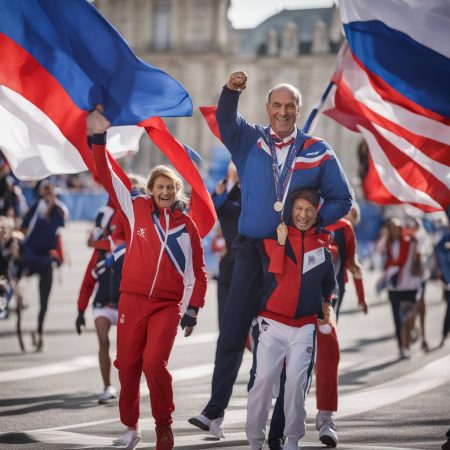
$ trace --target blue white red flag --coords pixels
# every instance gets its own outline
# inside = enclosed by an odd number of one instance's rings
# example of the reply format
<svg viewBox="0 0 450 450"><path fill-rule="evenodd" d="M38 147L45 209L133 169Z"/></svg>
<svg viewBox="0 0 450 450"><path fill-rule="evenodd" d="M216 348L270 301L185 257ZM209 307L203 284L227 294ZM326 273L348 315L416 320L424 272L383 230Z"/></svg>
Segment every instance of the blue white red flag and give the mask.
<svg viewBox="0 0 450 450"><path fill-rule="evenodd" d="M368 199L381 204L408 203L428 212L445 209L450 205L450 45L450 3L446 0L377 0L376 5L368 0L340 0L339 4L348 46L342 49L338 59L338 65L332 79L334 83L321 107L321 111L349 129L362 134L369 148L369 169L363 184L365 194Z"/></svg>
<svg viewBox="0 0 450 450"><path fill-rule="evenodd" d="M135 126L154 116L188 116L192 114L192 101L183 86L168 74L136 57L118 32L85 0L56 1L52 0L0 0L0 146L8 160L14 173L21 179L40 179L52 174L73 173L89 169L95 171L91 154L86 141L86 115L99 104L103 106L105 115L113 126L120 126L120 131L112 129L108 134L107 147L116 155L135 146L143 131ZM197 184L193 189L200 190L200 197L205 198L206 187ZM134 137L133 144L128 143L130 132ZM190 176L194 166L189 166L187 180ZM186 148L180 148L182 155L186 155ZM128 126L128 133L124 132L122 126ZM184 177L184 166L179 173Z"/></svg>
<svg viewBox="0 0 450 450"><path fill-rule="evenodd" d="M183 87L169 75L137 58L114 28L85 0L54 1L50 0L0 0L0 47L1 51L0 74L0 144L15 174L21 178L40 178L57 173L71 173L92 168L89 151L85 143L85 116L98 104L103 105L106 116L114 126L133 125L154 115L167 116L186 116L192 113L191 99ZM117 142L117 135L113 130L110 135ZM124 151L122 144L116 151ZM132 145L126 142L125 149ZM140 136L139 131L134 131L135 135Z"/></svg>

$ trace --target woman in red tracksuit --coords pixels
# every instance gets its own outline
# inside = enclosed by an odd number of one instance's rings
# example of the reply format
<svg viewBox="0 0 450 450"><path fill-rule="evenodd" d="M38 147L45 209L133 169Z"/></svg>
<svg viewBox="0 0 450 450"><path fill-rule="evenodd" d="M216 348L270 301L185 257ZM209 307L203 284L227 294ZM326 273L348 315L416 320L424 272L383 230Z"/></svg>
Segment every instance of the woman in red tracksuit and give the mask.
<svg viewBox="0 0 450 450"><path fill-rule="evenodd" d="M148 195L131 196L128 187L129 182L114 171L106 153L106 131L110 124L97 110L88 116L88 132L93 135L93 154L98 177L110 196L125 224L126 250L120 292L116 366L118 370L121 387L119 405L121 421L127 426L127 430L116 443L133 449L141 439L138 425L139 413L139 392L141 373L145 374L150 393L151 408L156 424L157 450L172 450L174 443L171 425L174 408L171 378L167 365L182 313L186 311L181 322L186 337L191 334L199 307L203 306L207 283L203 253L197 228L191 219L184 212L182 182L172 169L160 165L151 171L147 184Z"/></svg>

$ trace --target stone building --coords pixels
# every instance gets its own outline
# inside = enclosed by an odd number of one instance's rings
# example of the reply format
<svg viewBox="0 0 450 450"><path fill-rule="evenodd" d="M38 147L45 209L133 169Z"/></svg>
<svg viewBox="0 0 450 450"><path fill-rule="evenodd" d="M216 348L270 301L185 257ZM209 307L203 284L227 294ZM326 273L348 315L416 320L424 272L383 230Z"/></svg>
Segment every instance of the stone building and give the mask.
<svg viewBox="0 0 450 450"><path fill-rule="evenodd" d="M231 71L243 68L249 75L248 87L241 99L240 111L250 122L267 123L265 108L266 94L270 87L277 83L288 82L301 88L303 96L303 105L300 123L304 123L311 108L320 97L327 84L334 69L336 53L342 40L341 27L337 8L294 10L284 10L272 16L253 29L239 30L233 29L227 15L231 0L95 0L94 4L100 11L120 32L139 57L166 71L180 81L191 95L194 106L193 118L166 119L166 123L179 140L197 150L208 164L212 149L218 146L218 142L208 129L198 110L198 106L216 104L218 96ZM358 136L346 130L323 115L314 134L327 140L336 150L351 181L356 174L356 149ZM161 153L147 150L151 145L145 137L141 144L143 148L130 164L139 168L146 168L162 160Z"/></svg>

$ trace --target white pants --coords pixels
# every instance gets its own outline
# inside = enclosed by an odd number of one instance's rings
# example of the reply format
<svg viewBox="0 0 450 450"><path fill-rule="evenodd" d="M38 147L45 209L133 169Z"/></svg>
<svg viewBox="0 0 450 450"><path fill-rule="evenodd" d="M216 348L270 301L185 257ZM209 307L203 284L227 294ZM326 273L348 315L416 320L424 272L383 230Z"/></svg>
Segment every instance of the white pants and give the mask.
<svg viewBox="0 0 450 450"><path fill-rule="evenodd" d="M273 320L262 317L257 317L260 332L256 350L256 370L254 383L248 394L246 430L246 435L252 450L262 449L264 443L266 423L271 407L272 397L278 397L280 377L284 362L286 359L286 378L284 404L285 422L284 435L292 442L297 442L305 433L305 420L306 416L305 399L310 384L315 354L315 324L308 324L301 327L292 327Z"/></svg>

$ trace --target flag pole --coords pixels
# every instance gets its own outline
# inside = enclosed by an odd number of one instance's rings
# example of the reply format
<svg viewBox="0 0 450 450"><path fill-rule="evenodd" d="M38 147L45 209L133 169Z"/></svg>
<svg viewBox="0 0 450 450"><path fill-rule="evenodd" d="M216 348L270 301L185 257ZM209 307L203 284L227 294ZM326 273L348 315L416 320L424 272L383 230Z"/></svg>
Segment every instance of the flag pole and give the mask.
<svg viewBox="0 0 450 450"><path fill-rule="evenodd" d="M308 132L313 133L318 123L319 119L318 114L322 108L329 94L334 83L333 81L330 81L327 86L318 102L315 105L311 111L307 119L303 128L303 132L308 133Z"/></svg>

